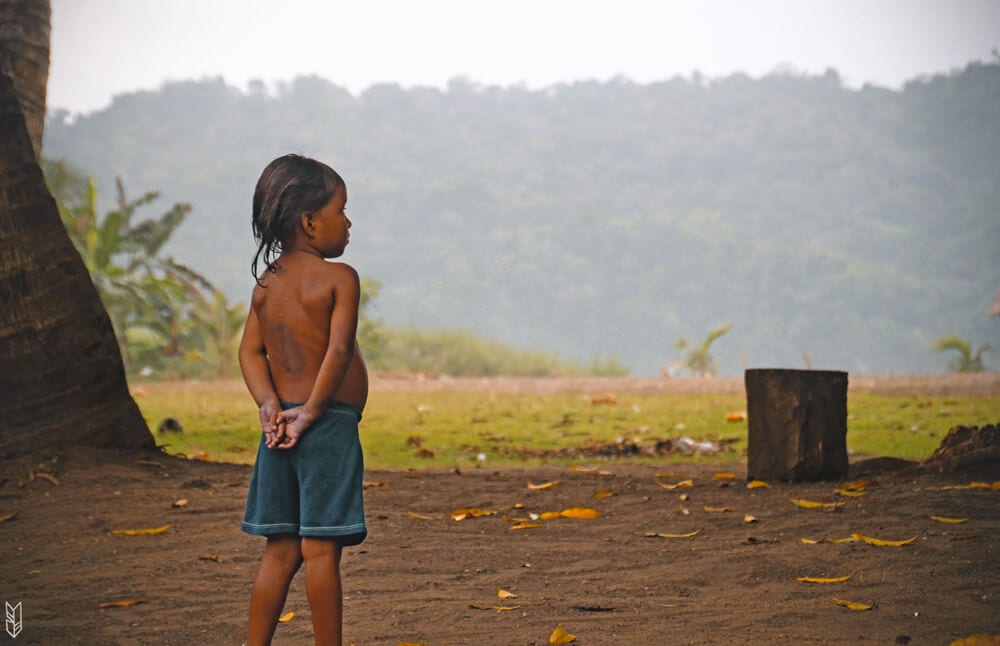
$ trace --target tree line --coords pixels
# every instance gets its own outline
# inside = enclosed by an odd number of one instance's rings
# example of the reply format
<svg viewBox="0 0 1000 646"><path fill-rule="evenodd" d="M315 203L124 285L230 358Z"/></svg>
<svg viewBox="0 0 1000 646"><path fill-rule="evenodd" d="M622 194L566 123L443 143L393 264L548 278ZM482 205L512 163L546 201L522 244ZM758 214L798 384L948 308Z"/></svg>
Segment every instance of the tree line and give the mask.
<svg viewBox="0 0 1000 646"><path fill-rule="evenodd" d="M732 329L713 344L714 370L734 375L743 365L801 367L806 353L816 367L866 373L940 371L947 365L932 343L951 334L975 346L1000 344L1000 320L985 313L1000 282L1000 129L994 107L1000 104L1000 65L995 61L909 82L900 91L876 87L847 88L834 70L821 75L776 74L756 79L740 74L714 79L695 76L639 85L625 79L568 83L537 90L483 85L457 78L443 89L380 84L355 96L324 78L301 77L268 92L261 82L240 90L217 78L169 83L157 90L120 95L105 109L80 116L52 110L46 128L45 155L75 164L105 182L98 195L114 195L109 177L122 177L127 186L156 186L164 195L195 205L165 249L181 263L208 277L232 300L246 300L250 287L249 201L260 168L279 153L300 152L328 161L347 178L354 231L348 261L382 287L371 312L391 327L467 331L517 347L540 349L585 365L596 357L612 357L636 374L654 374L687 356L675 344L732 322Z"/></svg>

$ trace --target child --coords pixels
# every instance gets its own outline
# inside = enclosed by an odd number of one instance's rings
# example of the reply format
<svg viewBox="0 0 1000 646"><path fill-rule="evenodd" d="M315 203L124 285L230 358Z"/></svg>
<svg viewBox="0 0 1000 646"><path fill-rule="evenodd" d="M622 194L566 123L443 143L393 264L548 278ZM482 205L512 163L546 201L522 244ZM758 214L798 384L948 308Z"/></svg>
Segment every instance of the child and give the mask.
<svg viewBox="0 0 1000 646"><path fill-rule="evenodd" d="M296 155L285 155L268 164L258 181L253 200L253 231L258 247L251 269L257 282L238 354L246 385L257 403L263 432L249 489L242 531L268 538L251 594L248 644L270 644L291 580L303 561L306 567L306 593L311 613L316 644L342 644L342 593L339 568L342 547L360 544L367 536L362 497L364 467L357 429L368 394L367 371L356 341L360 292L359 274L347 264L325 262L342 255L349 240L350 221L345 214L346 187L339 174L323 163ZM257 273L260 259L266 267L261 276Z"/></svg>

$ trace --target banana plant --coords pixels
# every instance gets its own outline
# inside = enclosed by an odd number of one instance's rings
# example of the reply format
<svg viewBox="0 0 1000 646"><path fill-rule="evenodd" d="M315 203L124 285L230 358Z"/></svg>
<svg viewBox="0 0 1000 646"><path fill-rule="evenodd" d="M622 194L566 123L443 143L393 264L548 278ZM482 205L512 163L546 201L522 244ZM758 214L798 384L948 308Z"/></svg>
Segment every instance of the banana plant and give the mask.
<svg viewBox="0 0 1000 646"><path fill-rule="evenodd" d="M716 359L710 353L710 347L716 340L728 332L732 327L732 323L728 323L710 330L705 340L700 344L696 345L682 338L675 343L675 348L680 351L687 351L687 355L684 360L684 364L691 373L697 376L716 376Z"/></svg>
<svg viewBox="0 0 1000 646"><path fill-rule="evenodd" d="M948 361L947 367L950 372L982 372L984 368L982 357L983 354L992 350L992 345L986 344L981 346L973 353L969 342L956 336L950 335L938 339L932 342L931 348L939 352L954 351L960 353Z"/></svg>

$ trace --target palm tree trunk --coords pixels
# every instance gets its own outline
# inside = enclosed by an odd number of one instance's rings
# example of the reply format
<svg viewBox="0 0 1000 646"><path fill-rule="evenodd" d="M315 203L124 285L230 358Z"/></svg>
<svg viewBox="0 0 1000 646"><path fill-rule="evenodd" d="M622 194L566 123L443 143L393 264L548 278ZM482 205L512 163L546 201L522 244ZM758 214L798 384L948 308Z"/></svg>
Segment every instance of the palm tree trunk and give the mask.
<svg viewBox="0 0 1000 646"><path fill-rule="evenodd" d="M0 64L5 70L14 86L14 91L25 119L36 159L40 158L45 116L47 81L49 64L50 23L51 9L49 0L0 0Z"/></svg>
<svg viewBox="0 0 1000 646"><path fill-rule="evenodd" d="M41 447L65 448L77 445L130 448L153 448L156 444L128 391L121 357L109 320L95 289L59 218L55 202L47 190L22 113L21 86L15 87L5 70L21 67L7 34L16 31L11 25L10 5L34 6L49 3L3 1L0 7L0 39L3 55L0 59L0 453L18 452ZM44 113L44 89L28 88L25 96L41 96ZM46 30L44 48L47 62L48 39ZM35 14L27 13L23 19L30 20ZM27 76L38 83L38 76Z"/></svg>

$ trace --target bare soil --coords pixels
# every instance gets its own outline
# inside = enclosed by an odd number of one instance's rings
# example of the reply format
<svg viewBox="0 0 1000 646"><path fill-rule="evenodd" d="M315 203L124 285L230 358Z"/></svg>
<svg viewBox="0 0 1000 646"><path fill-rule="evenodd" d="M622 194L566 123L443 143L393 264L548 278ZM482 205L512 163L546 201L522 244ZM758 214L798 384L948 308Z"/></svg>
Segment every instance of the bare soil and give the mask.
<svg viewBox="0 0 1000 646"><path fill-rule="evenodd" d="M657 467L612 461L593 464L609 474L553 467L496 470L369 472L366 498L370 535L364 545L344 551L345 639L356 644L546 644L557 624L576 636L576 644L943 644L974 633L1000 633L1000 490L950 487L1000 480L1000 468L995 460L922 466L886 460L853 465L856 474L877 482L853 499L835 496L836 483L772 484L766 488L747 489L744 467L733 481L712 478L722 467L695 465L663 467L677 475L657 477ZM78 449L66 453L49 451L0 459L0 517L16 512L14 518L0 522L0 597L12 605L22 603L23 630L12 644L243 644L249 591L264 540L239 532L250 467L184 460L159 454ZM278 627L275 644L311 644L311 627L301 573L295 579L285 608L296 616ZM543 520L537 528L514 530L502 514L517 517L578 506L599 510L599 518ZM917 539L901 548L860 542L803 544L800 539L845 538L854 533L890 540ZM496 515L453 521L450 513L468 507L496 510ZM844 504L828 510L797 508L792 498ZM169 529L154 535L123 536L111 530L164 527ZM797 577L846 577L846 583L801 583ZM836 605L834 598L873 605L871 610L857 611ZM695 486L671 491L660 485L690 478ZM140 599L142 604L100 609L102 603ZM693 538L646 537L646 533L682 534L700 530ZM958 525L933 521L931 515L967 519ZM559 482L547 490L530 490L526 483ZM996 393L996 382L964 386ZM496 596L501 588L518 596L504 601ZM955 383L933 383L924 387L956 388ZM597 490L615 494L595 499Z"/></svg>

